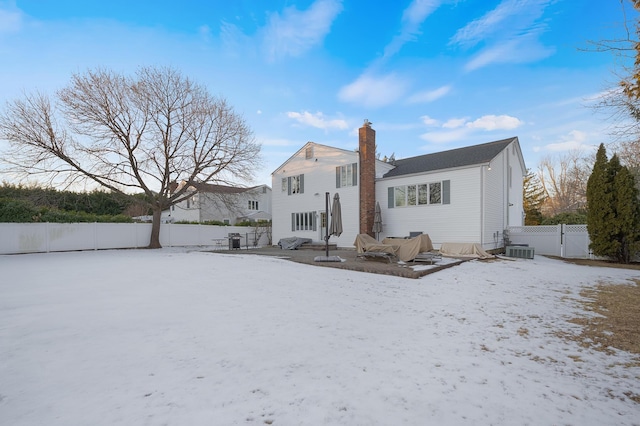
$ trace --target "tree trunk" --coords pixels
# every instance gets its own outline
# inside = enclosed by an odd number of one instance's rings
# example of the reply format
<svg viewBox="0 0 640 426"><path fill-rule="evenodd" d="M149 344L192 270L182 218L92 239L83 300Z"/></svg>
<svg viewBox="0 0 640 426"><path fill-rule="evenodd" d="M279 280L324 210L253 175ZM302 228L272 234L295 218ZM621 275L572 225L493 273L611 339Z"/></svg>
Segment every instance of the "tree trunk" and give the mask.
<svg viewBox="0 0 640 426"><path fill-rule="evenodd" d="M153 210L152 228L151 232L150 241L148 248L152 249L161 248L160 239L161 216L162 212L161 208L154 207Z"/></svg>

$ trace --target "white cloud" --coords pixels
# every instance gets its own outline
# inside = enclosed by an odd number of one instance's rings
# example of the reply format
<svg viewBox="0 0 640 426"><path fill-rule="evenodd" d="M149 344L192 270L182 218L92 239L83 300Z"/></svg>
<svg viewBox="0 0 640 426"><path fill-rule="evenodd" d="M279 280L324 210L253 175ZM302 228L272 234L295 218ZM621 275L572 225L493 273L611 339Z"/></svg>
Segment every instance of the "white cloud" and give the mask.
<svg viewBox="0 0 640 426"><path fill-rule="evenodd" d="M512 16L518 13L519 8L514 7L518 1L508 0L502 2L494 9L490 11L480 18L470 22L465 26L457 31L451 40L449 44L457 44L466 47L471 47L489 35L499 30L501 23L505 21Z"/></svg>
<svg viewBox="0 0 640 426"><path fill-rule="evenodd" d="M408 101L410 103L426 103L434 101L444 96L449 93L451 89L451 85L447 85L430 91L425 91L416 93L409 98Z"/></svg>
<svg viewBox="0 0 640 426"><path fill-rule="evenodd" d="M437 126L439 125L439 121L430 117L426 115L425 115L421 117L420 118L425 125L431 127Z"/></svg>
<svg viewBox="0 0 640 426"><path fill-rule="evenodd" d="M568 134L560 136L558 141L553 143L548 144L541 147L536 147L536 152L544 151L553 152L560 152L576 150L591 149L595 148L595 145L587 143L588 137L587 133L579 130L571 130Z"/></svg>
<svg viewBox="0 0 640 426"><path fill-rule="evenodd" d="M380 77L365 74L360 76L357 80L350 84L341 88L338 95L339 99L345 102L355 103L368 107L379 107L391 104L396 101L406 93L407 87L407 83L393 74Z"/></svg>
<svg viewBox="0 0 640 426"><path fill-rule="evenodd" d="M438 144L443 144L463 140L467 138L470 132L470 130L466 128L459 128L449 131L442 131L428 132L421 135L420 138L428 142Z"/></svg>
<svg viewBox="0 0 640 426"><path fill-rule="evenodd" d="M495 63L520 63L533 62L550 56L556 49L542 45L540 38L547 28L541 20L544 14L545 8L554 0L505 0L494 9L480 18L470 22L465 26L457 31L450 41L449 45L456 45L466 49L471 48L482 42L487 47L480 51L465 67L468 72Z"/></svg>
<svg viewBox="0 0 640 426"><path fill-rule="evenodd" d="M0 9L0 33L4 33L17 32L21 30L23 25L23 15L21 11L15 8L14 10Z"/></svg>
<svg viewBox="0 0 640 426"><path fill-rule="evenodd" d="M284 147L295 146L299 145L299 141L293 141L285 139L263 138L255 138L260 142L262 146L279 147Z"/></svg>
<svg viewBox="0 0 640 426"><path fill-rule="evenodd" d="M458 128L464 126L467 122L467 118L454 118L446 121L442 126L443 128L448 129L453 129Z"/></svg>
<svg viewBox="0 0 640 426"><path fill-rule="evenodd" d="M421 135L420 138L431 143L440 144L461 141L468 138L474 133L480 131L485 131L508 130L514 129L524 124L518 118L506 115L486 115L472 121L467 118L450 118L439 127L444 130L428 132ZM438 121L425 115L422 119L425 124L432 126L438 124Z"/></svg>
<svg viewBox="0 0 640 426"><path fill-rule="evenodd" d="M442 0L413 0L409 6L404 10L402 20L402 27L399 34L393 38L391 42L385 47L384 52L383 59L386 59L396 54L402 47L406 43L414 40L419 31L420 26L427 17L441 5Z"/></svg>
<svg viewBox="0 0 640 426"><path fill-rule="evenodd" d="M493 46L483 50L464 66L466 71L472 71L491 64L508 63L527 63L536 61L550 56L555 52L555 48L548 48L543 46L535 40L523 39L518 39L507 42L503 44Z"/></svg>
<svg viewBox="0 0 640 426"><path fill-rule="evenodd" d="M293 6L285 8L282 14L275 13L271 15L268 26L265 30L264 39L265 51L271 61L286 56L299 56L320 43L329 32L333 21L343 8L341 0L316 0L307 10L301 11Z"/></svg>
<svg viewBox="0 0 640 426"><path fill-rule="evenodd" d="M343 130L348 128L346 121L342 119L327 119L321 112L317 112L314 114L305 111L301 113L295 112L287 112L288 117L302 124L313 127L326 130L335 129Z"/></svg>
<svg viewBox="0 0 640 426"><path fill-rule="evenodd" d="M488 131L499 130L509 130L514 129L522 125L522 121L517 118L506 115L486 115L466 124L466 127L473 129L480 129Z"/></svg>

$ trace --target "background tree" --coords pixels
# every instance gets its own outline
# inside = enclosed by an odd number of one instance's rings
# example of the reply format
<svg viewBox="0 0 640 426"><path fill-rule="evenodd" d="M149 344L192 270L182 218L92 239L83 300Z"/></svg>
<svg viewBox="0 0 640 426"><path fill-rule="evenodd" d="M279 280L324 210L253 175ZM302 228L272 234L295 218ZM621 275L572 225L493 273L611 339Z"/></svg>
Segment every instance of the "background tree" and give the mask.
<svg viewBox="0 0 640 426"><path fill-rule="evenodd" d="M546 216L554 216L561 213L573 213L582 210L586 207L586 183L590 170L590 160L579 151L575 150L557 157L547 156L540 161L538 168L538 177L546 195L545 203L542 208L542 213Z"/></svg>
<svg viewBox="0 0 640 426"><path fill-rule="evenodd" d="M133 78L105 70L90 71L73 76L69 85L57 93L55 104L39 92L11 102L0 116L0 137L9 141L9 149L3 158L10 164L12 172L24 177L35 175L45 177L51 182L67 185L91 182L116 193L142 192L154 216L149 248L160 248L159 236L162 211L194 194L186 191L196 182L228 183L232 181L250 181L259 162L260 147L254 140L247 124L224 99L211 96L205 88L184 77L175 68L140 68ZM171 183L180 180L188 183L174 192Z"/></svg>
<svg viewBox="0 0 640 426"><path fill-rule="evenodd" d="M640 204L634 178L626 167L621 165L618 157L614 154L608 162L605 147L601 144L596 155L596 160L587 184L588 213L587 218L588 230L591 242L590 246L595 255L613 258L620 262L628 263L634 255L640 244Z"/></svg>
<svg viewBox="0 0 640 426"><path fill-rule="evenodd" d="M637 188L640 188L640 40L640 28L638 18L640 14L640 0L619 0L621 8L621 17L622 35L619 39L593 41L589 42L595 51L613 53L615 61L614 81L600 98L595 108L607 114L607 119L611 122L610 133L612 141L609 145L617 154L622 164L626 166L635 177ZM630 11L629 4L634 10Z"/></svg>
<svg viewBox="0 0 640 426"><path fill-rule="evenodd" d="M524 178L523 187L523 204L525 215L525 225L539 225L543 219L542 208L547 198L545 191L537 175L527 168L527 173Z"/></svg>

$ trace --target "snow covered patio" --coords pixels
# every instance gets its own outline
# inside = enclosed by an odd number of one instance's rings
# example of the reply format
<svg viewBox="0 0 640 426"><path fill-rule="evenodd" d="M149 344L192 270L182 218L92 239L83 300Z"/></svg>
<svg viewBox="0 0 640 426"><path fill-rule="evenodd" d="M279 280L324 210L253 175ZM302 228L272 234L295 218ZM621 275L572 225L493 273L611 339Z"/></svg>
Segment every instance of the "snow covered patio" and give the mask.
<svg viewBox="0 0 640 426"><path fill-rule="evenodd" d="M557 331L579 333L579 327L566 321L573 317L591 315L582 309L580 291L601 282L632 284L639 271L574 265L542 257L531 260L470 261L415 280L301 264L271 257L165 249L80 252L0 256L0 425L322 425L461 425L638 424L639 406L624 394L640 394L640 368L634 355L618 351L614 356L582 348L575 342L557 337Z"/></svg>

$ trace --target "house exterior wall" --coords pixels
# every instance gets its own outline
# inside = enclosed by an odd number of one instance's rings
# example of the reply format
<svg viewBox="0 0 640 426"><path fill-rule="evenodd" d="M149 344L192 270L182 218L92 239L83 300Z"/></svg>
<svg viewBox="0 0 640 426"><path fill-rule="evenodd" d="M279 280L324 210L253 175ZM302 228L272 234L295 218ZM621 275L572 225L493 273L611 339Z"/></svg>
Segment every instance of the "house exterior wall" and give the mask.
<svg viewBox="0 0 640 426"><path fill-rule="evenodd" d="M325 193L339 194L342 202L342 216L344 232L340 237L331 237L330 242L342 247L352 247L357 233L371 233L372 226L363 223L363 205L367 217L369 206L379 202L382 212L383 232L377 237L407 237L412 232L421 232L429 234L436 249L445 242L480 243L486 250L502 247L504 230L509 226L521 226L523 222L523 203L522 192L525 167L517 137L508 146L487 162L460 167L385 178L383 174L394 168L393 164L375 160L375 201L371 203L362 203L363 192L362 187L363 175L359 175L358 186L340 187L336 185L336 166L357 163L362 171L362 148L359 153L309 142L272 174L273 243L277 243L281 238L294 237L309 238L315 242L323 242L321 218L325 208ZM389 189L399 186L428 184L441 181L443 199L441 203L409 206L389 206ZM292 213L305 213L312 214L315 225L314 229L292 229ZM304 190L299 193L290 193L288 179L303 175ZM375 135L366 120L362 130L370 130L374 139ZM360 134L360 145L364 137Z"/></svg>
<svg viewBox="0 0 640 426"><path fill-rule="evenodd" d="M272 203L273 219L272 228L273 242L277 243L280 239L292 237L309 238L315 242L323 242L324 233L321 223L321 218L326 209L325 193L330 192L330 207L335 193L340 195L343 226L344 231L340 237L331 236L330 242L342 246L352 246L358 231L359 197L358 193L359 185L336 188L336 167L359 162L357 152L343 150L313 143L308 143L277 170L272 175ZM315 222L315 229L301 230L292 230L292 213L313 213ZM282 184L282 179L303 175L303 192L289 194L288 188ZM307 154L306 148L312 148L313 154L312 158L306 158Z"/></svg>
<svg viewBox="0 0 640 426"><path fill-rule="evenodd" d="M406 237L412 232L422 232L428 234L437 249L443 242L476 242L480 240L481 219L480 214L480 167L465 168L391 178L381 179L376 182L376 199L380 204L382 213L383 229L380 239L387 237ZM450 203L419 206L394 207L389 209L388 202L388 187L436 182L449 180L450 190Z"/></svg>
<svg viewBox="0 0 640 426"><path fill-rule="evenodd" d="M173 206L170 210L173 221L203 222L212 221L228 222L231 226L239 222L238 218L243 217L257 211L262 211L271 214L271 189L266 185L262 185L240 193L222 194L206 192L195 194L188 200L183 201ZM249 201L253 201L257 202L258 210L249 210Z"/></svg>
<svg viewBox="0 0 640 426"><path fill-rule="evenodd" d="M482 244L485 249L491 249L503 247L503 231L510 226L522 226L524 221L523 208L523 185L524 171L518 144L513 142L490 162L491 170L484 166L483 170L485 186L483 207L484 215L482 234Z"/></svg>
<svg viewBox="0 0 640 426"><path fill-rule="evenodd" d="M524 221L525 217L524 210L524 179L526 175L526 167L519 143L516 141L509 146L508 164L511 171L511 184L509 185L508 212L507 226L524 226Z"/></svg>
<svg viewBox="0 0 640 426"><path fill-rule="evenodd" d="M169 210L171 219L174 222L200 222L199 197L191 197L190 202L184 201L171 206Z"/></svg>

